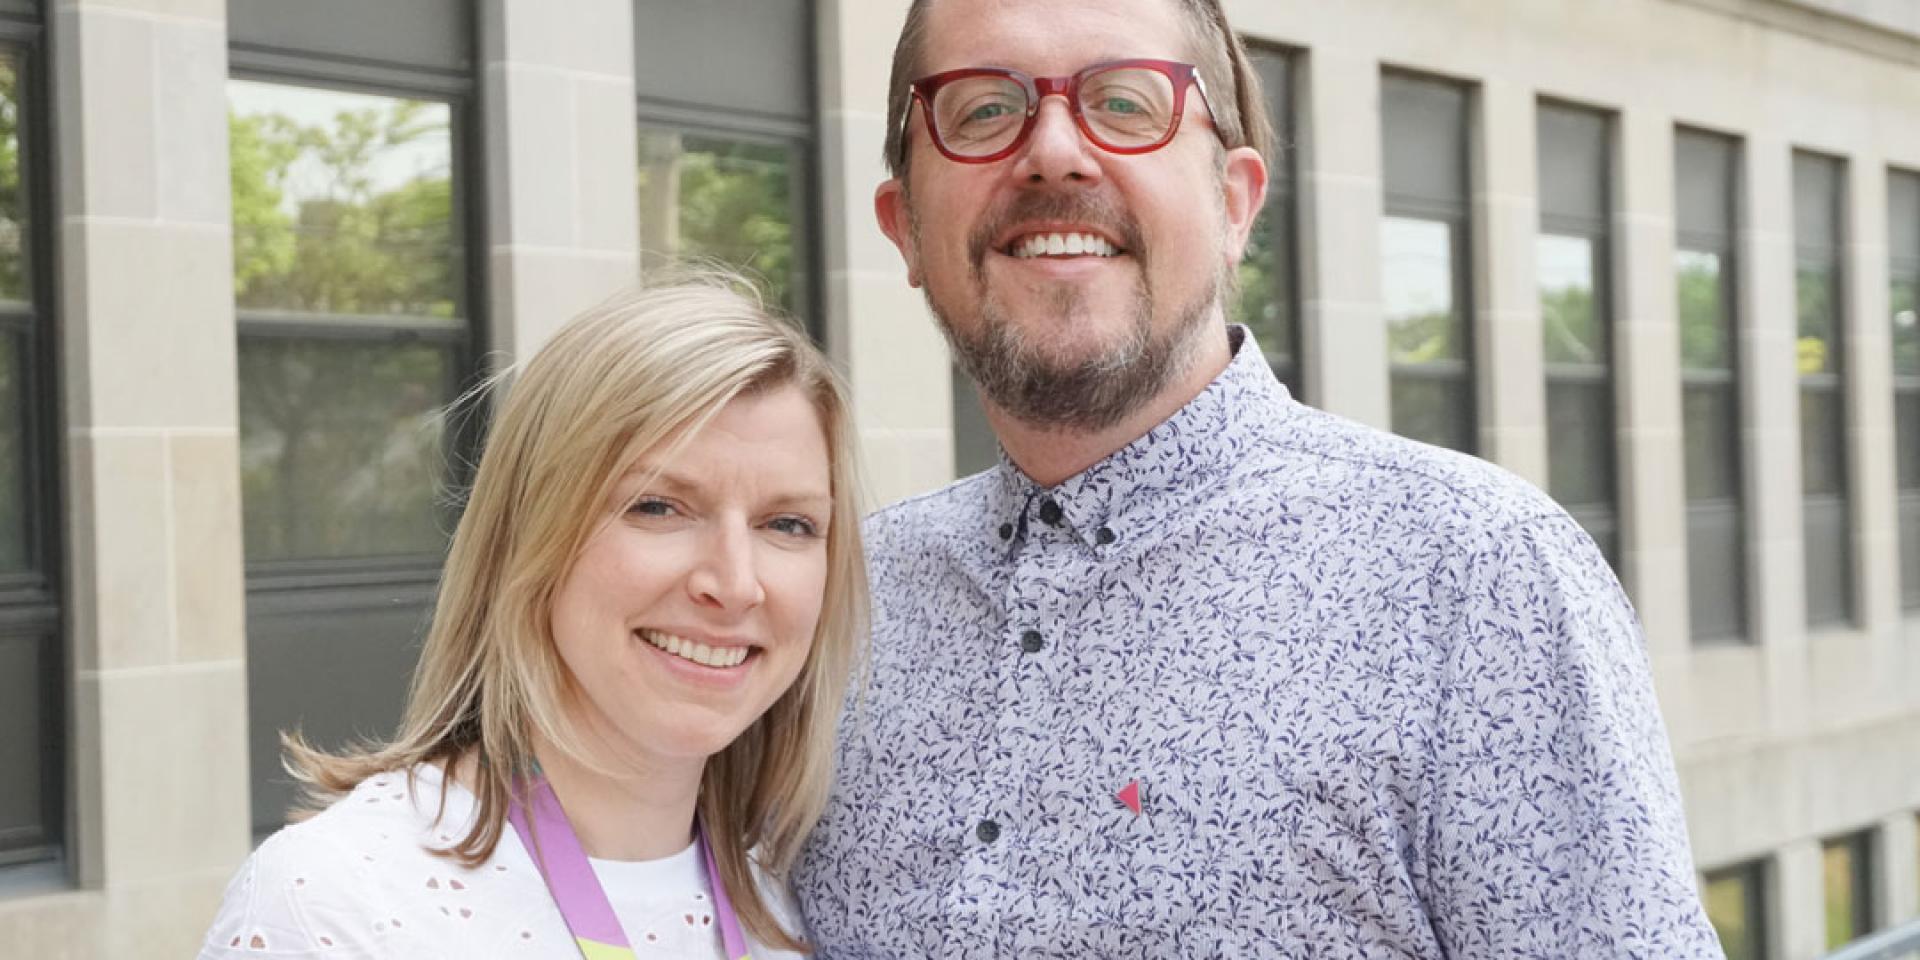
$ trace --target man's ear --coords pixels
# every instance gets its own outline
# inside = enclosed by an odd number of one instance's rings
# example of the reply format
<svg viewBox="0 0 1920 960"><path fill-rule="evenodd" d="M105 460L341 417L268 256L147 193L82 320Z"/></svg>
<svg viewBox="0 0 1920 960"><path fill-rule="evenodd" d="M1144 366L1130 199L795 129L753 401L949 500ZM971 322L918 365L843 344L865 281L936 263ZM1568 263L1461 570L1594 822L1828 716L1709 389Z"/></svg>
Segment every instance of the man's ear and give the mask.
<svg viewBox="0 0 1920 960"><path fill-rule="evenodd" d="M881 229L900 252L907 268L909 284L918 288L921 284L921 274L904 182L899 178L892 178L885 181L877 188L874 200L876 217Z"/></svg>
<svg viewBox="0 0 1920 960"><path fill-rule="evenodd" d="M1225 255L1229 266L1238 264L1245 249L1252 226L1263 206L1268 187L1268 172L1264 161L1258 152L1249 147L1238 147L1227 152L1222 178L1227 235Z"/></svg>

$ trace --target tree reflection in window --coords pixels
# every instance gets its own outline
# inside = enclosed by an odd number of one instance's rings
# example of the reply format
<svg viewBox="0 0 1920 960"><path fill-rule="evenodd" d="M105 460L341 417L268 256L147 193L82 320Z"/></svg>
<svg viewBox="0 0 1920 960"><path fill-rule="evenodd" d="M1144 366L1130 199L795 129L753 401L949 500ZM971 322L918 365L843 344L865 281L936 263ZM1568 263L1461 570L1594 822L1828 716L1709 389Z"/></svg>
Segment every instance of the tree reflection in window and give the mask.
<svg viewBox="0 0 1920 960"><path fill-rule="evenodd" d="M31 452L25 448L25 421L28 414L25 373L32 354L27 330L33 321L29 292L25 198L23 192L19 128L21 120L18 63L0 55L0 314L0 376L0 572L24 571L31 563L26 520L29 510L27 472Z"/></svg>
<svg viewBox="0 0 1920 960"><path fill-rule="evenodd" d="M456 365L466 326L459 320L462 251L457 239L449 105L436 102L238 81L229 86L236 303L240 312L241 463L248 561L438 553L446 541L438 503L449 475L440 411L456 390Z"/></svg>
<svg viewBox="0 0 1920 960"><path fill-rule="evenodd" d="M644 270L656 268L673 259L712 258L744 271L761 283L768 300L799 314L806 311L804 231L797 201L804 196L800 151L791 143L740 139L642 126L640 131L638 180Z"/></svg>

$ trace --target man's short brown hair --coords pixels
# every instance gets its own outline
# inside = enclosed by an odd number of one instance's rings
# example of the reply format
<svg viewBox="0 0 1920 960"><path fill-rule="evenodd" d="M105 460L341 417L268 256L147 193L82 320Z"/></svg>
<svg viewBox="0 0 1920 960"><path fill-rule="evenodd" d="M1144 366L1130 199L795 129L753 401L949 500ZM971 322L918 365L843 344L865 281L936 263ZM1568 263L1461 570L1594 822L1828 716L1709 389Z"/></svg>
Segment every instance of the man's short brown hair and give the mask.
<svg viewBox="0 0 1920 960"><path fill-rule="evenodd" d="M1258 77L1238 36L1232 31L1219 0L1163 0L1176 4L1186 25L1192 57L1207 90L1214 123L1226 147L1250 146L1271 162L1274 145L1272 129ZM911 105L907 95L908 86L924 73L922 61L927 35L928 12L934 0L913 0L894 52L889 88L885 160L893 177L904 177L907 167L903 121Z"/></svg>

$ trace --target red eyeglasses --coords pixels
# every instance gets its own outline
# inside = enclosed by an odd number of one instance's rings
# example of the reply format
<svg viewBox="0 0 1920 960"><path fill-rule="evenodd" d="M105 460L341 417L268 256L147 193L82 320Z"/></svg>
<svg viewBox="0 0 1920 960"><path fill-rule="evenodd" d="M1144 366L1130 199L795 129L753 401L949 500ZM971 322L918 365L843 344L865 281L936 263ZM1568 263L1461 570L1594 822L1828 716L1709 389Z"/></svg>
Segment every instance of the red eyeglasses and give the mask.
<svg viewBox="0 0 1920 960"><path fill-rule="evenodd" d="M968 68L938 73L913 82L909 88L909 108L902 117L900 159L904 164L913 102L918 101L934 146L950 160L963 163L991 163L1011 155L1025 142L1034 127L1042 98L1055 94L1065 97L1077 126L1095 145L1115 154L1143 154L1166 146L1179 130L1188 87L1197 87L1211 117L1213 113L1204 82L1193 64L1154 59L1130 59L1094 64L1069 77L1033 77L1016 70L997 68Z"/></svg>

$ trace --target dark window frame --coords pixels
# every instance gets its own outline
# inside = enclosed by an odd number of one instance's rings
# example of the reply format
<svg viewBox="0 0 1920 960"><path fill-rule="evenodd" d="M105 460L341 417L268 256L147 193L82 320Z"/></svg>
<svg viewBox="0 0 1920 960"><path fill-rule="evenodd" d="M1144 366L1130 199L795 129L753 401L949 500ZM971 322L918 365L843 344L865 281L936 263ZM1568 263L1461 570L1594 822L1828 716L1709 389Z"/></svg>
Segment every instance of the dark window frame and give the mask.
<svg viewBox="0 0 1920 960"><path fill-rule="evenodd" d="M804 32L805 117L677 98L667 91L641 90L635 79L635 129L644 126L697 136L717 137L790 148L800 167L795 179L805 189L795 211L802 219L794 235L804 248L799 258L801 290L793 307L810 337L824 349L830 348L826 314L824 165L821 158L822 118L818 73L820 54L817 29ZM801 3L801 16L809 26L818 23L818 11L814 0ZM632 12L638 32L645 11L636 2Z"/></svg>
<svg viewBox="0 0 1920 960"><path fill-rule="evenodd" d="M1826 616L1817 616L1817 603L1811 592L1816 563L1807 562L1807 625L1810 629L1858 627L1861 613L1858 547L1853 531L1859 502L1852 465L1854 412L1847 387L1850 372L1846 360L1849 309L1847 256L1849 168L1845 158L1795 148L1792 155L1796 177L1801 160L1828 166L1833 176L1832 193L1823 199L1829 204L1832 234L1817 237L1804 233L1796 215L1793 233L1797 345L1799 278L1804 269L1820 270L1830 283L1828 371L1798 374L1796 385L1803 409L1809 394L1825 395L1838 411L1841 429L1837 438L1838 461L1827 466L1838 475L1839 493L1802 493L1803 545L1807 543L1806 529L1808 514L1818 508L1839 507L1844 555L1839 575L1838 609ZM1801 433L1801 450L1803 477L1810 452ZM1800 184L1791 184L1797 202Z"/></svg>
<svg viewBox="0 0 1920 960"><path fill-rule="evenodd" d="M449 229L458 247L456 317L388 316L235 309L236 338L320 339L375 344L439 343L451 347L451 401L461 398L449 416L443 446L448 458L447 490L462 491L469 487L492 411L486 404L470 400L486 378L485 359L491 347L487 263L486 159L484 86L479 82L482 18L474 17L471 27L472 70L465 76L442 68L417 67L237 42L229 47L229 80L446 103L448 109L452 222ZM429 610L444 564L444 551L386 555L248 561L245 568L250 690L256 686L254 634L264 624L315 623L328 614L358 616L386 610ZM262 820L255 797L254 830L256 841L278 828L278 820ZM439 496L448 531L457 519L459 507ZM262 765L253 761L249 777L257 795L261 789Z"/></svg>
<svg viewBox="0 0 1920 960"><path fill-rule="evenodd" d="M1459 164L1463 175L1458 200L1398 193L1383 179L1382 225L1386 219L1408 219L1443 223L1449 227L1452 247L1449 253L1451 292L1454 301L1455 331L1460 343L1460 358L1420 363L1399 362L1387 355L1389 383L1398 378L1457 382L1463 389L1465 422L1457 425L1467 447L1460 451L1477 457L1482 451L1479 366L1473 274L1476 237L1474 227L1473 164L1475 160L1479 88L1470 80L1387 66L1380 73L1383 88L1390 79L1452 87L1462 96ZM1383 153L1388 149L1383 101L1381 142Z"/></svg>
<svg viewBox="0 0 1920 960"><path fill-rule="evenodd" d="M1920 293L1920 171L1888 168L1889 183L1901 178L1911 185L1912 208L1901 212L1893 208L1893 198L1889 196L1888 241L1889 293L1895 284L1909 283ZM1903 569L1907 564L1920 565L1920 519L1908 521L1907 517L1920 518L1920 480L1909 484L1896 474L1896 507L1902 530L1900 550L1903 564L1900 581L1902 611L1910 615L1920 610L1920 570ZM1901 423L1899 413L1903 398L1920 405L1920 372L1901 373L1896 365L1892 372L1891 385L1894 401L1896 431L1907 430L1920 435L1920 422ZM1897 238L1901 230L1908 231L1912 252L1902 256ZM1920 437L1909 435L1909 443L1920 444ZM1920 302L1913 308L1920 312Z"/></svg>
<svg viewBox="0 0 1920 960"><path fill-rule="evenodd" d="M1701 879L1703 888L1717 880L1732 879L1740 881L1743 889L1743 908L1749 917L1756 948L1753 954L1759 958L1771 958L1773 914L1772 909L1774 898L1772 865L1767 858L1761 857L1703 872Z"/></svg>
<svg viewBox="0 0 1920 960"><path fill-rule="evenodd" d="M1273 155L1268 157L1269 189L1262 213L1268 214L1266 226L1274 248L1284 253L1268 266L1284 279L1285 301L1281 307L1290 315L1289 329L1283 345L1287 364L1273 369L1276 377L1282 381L1295 399L1303 401L1311 384L1305 352L1304 307L1301 284L1299 152L1296 148L1298 113L1296 97L1304 52L1298 49L1248 38L1244 42L1257 72L1266 63L1283 79L1279 95L1262 81L1269 123L1273 133Z"/></svg>
<svg viewBox="0 0 1920 960"><path fill-rule="evenodd" d="M1854 895L1849 920L1857 940L1876 931L1882 920L1877 885L1881 870L1877 847L1880 834L1877 828L1869 826L1852 832L1827 837L1821 841L1824 889L1824 858L1829 850L1845 847L1850 853L1850 881Z"/></svg>
<svg viewBox="0 0 1920 960"><path fill-rule="evenodd" d="M1547 110L1586 114L1602 124L1601 180L1596 189L1600 210L1584 214L1548 210L1545 168L1537 170L1541 198L1538 235L1572 237L1589 241L1592 252L1592 303L1605 361L1598 364L1576 364L1543 360L1545 385L1550 392L1554 384L1600 385L1607 400L1605 423L1597 425L1610 442L1605 445L1609 495L1605 502L1564 505L1591 534L1597 525L1605 536L1596 538L1602 551L1619 571L1624 558L1622 458L1617 445L1622 403L1616 307L1613 212L1617 171L1618 115L1613 112L1563 100L1544 97L1536 101L1536 134Z"/></svg>
<svg viewBox="0 0 1920 960"><path fill-rule="evenodd" d="M1725 184L1718 185L1726 216L1725 230L1698 230L1684 226L1676 216L1675 251L1707 254L1720 260L1719 299L1722 329L1727 335L1727 360L1725 368L1707 369L1688 368L1683 355L1679 367L1682 395L1690 388L1711 388L1725 396L1733 440L1727 447L1734 457L1726 472L1733 478L1732 495L1703 500L1685 497L1689 534L1699 514L1731 511L1736 519L1738 561L1731 570L1733 605L1738 621L1731 633L1702 634L1696 622L1689 626L1693 646L1747 646L1757 642L1753 628L1751 513L1753 505L1747 486L1751 456L1744 439L1747 413L1742 393L1747 379L1748 351L1741 291L1746 266L1741 255L1741 233L1744 228L1743 165L1748 145L1739 135L1679 124L1674 129L1676 169L1680 161L1678 142L1687 135L1721 140L1728 148L1730 161ZM1699 583L1689 583L1690 606L1701 587ZM1675 172L1676 209L1683 179ZM1683 452L1686 444L1684 419L1681 425Z"/></svg>
<svg viewBox="0 0 1920 960"><path fill-rule="evenodd" d="M60 440L64 411L61 403L58 346L61 338L55 238L47 226L57 216L58 192L53 161L50 52L34 4L7 4L0 12L0 51L14 57L20 86L18 136L24 223L23 250L27 256L28 300L0 309L0 336L17 338L21 408L21 447L27 467L22 473L21 505L27 557L26 570L0 576L0 636L39 645L39 742L42 824L7 842L21 845L0 855L0 871L52 871L63 880L72 880L70 785L67 709L72 656L68 646L62 480L65 465Z"/></svg>
<svg viewBox="0 0 1920 960"><path fill-rule="evenodd" d="M485 255L482 105L477 84L434 70L410 71L386 64L370 74L354 73L365 66L319 55L308 56L236 46L230 57L230 80L375 96L427 100L448 104L453 220L449 229L458 246L461 281L455 287L457 311L455 317L345 314L235 308L237 335L241 340L318 340L391 345L433 344L451 347L454 397L464 397L484 380L483 358L488 348ZM438 551L404 554L246 561L247 593L267 595L306 591L334 592L378 584L430 586L438 582L443 556ZM487 418L465 408L450 418L446 446L450 463L449 487L462 490L469 481Z"/></svg>

